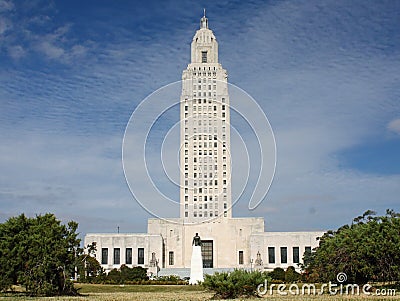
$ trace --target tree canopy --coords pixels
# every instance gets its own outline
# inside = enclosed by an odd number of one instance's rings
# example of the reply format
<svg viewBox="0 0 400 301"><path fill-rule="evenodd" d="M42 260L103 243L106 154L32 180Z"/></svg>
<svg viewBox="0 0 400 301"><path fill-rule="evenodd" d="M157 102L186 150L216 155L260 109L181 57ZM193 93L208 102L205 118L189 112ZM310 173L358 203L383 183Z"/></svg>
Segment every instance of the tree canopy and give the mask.
<svg viewBox="0 0 400 301"><path fill-rule="evenodd" d="M18 284L24 286L28 293L36 295L49 295L72 294L76 292L73 287L72 283L69 279L73 276L76 258L83 250L79 248L80 242L76 232L78 224L72 221L64 225L52 214L39 215L34 218L29 218L22 214L19 216L8 219L5 223L0 224L0 291L5 291Z"/></svg>
<svg viewBox="0 0 400 301"><path fill-rule="evenodd" d="M363 215L356 217L350 225L345 225L341 227L336 231L327 231L320 239L319 246L310 254L305 254L303 268L311 281L330 281L335 280L338 273L345 273L347 276L347 281L351 283L365 283L369 281L379 281L384 282L397 281L400 277L400 214L396 213L392 210L387 210L386 215L377 217L375 212L368 210Z"/></svg>

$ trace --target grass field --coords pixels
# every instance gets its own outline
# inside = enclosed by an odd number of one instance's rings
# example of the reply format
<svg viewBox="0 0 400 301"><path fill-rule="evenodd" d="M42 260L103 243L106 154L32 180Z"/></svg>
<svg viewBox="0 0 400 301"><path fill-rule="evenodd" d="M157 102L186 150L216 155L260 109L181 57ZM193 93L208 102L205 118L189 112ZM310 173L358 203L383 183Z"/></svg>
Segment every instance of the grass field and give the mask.
<svg viewBox="0 0 400 301"><path fill-rule="evenodd" d="M50 301L54 300L65 301L119 301L148 301L152 300L169 301L175 300L180 301L193 300L191 301L206 300L211 300L213 293L205 291L201 286L161 285L124 285L126 286L111 285L77 284L76 287L81 289L78 291L83 295L78 297L29 297L18 295L13 295L9 294L0 296L0 300L4 301L41 300L45 300ZM364 300L379 301L400 300L400 296L354 296L332 296L328 295L318 296L281 296L275 294L273 295L267 295L263 298L254 298L245 300L266 300L287 301L292 300L305 301L309 300L336 301L342 300L349 301L359 301Z"/></svg>

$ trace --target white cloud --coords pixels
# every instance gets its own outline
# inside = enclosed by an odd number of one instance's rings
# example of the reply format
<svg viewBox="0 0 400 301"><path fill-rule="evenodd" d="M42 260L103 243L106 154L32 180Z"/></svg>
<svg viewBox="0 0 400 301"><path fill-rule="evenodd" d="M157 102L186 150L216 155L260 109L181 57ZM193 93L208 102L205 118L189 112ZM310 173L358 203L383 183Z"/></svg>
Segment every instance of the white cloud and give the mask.
<svg viewBox="0 0 400 301"><path fill-rule="evenodd" d="M55 45L49 41L42 41L37 45L37 49L51 59L56 59L61 57L65 52L63 48Z"/></svg>
<svg viewBox="0 0 400 301"><path fill-rule="evenodd" d="M0 17L0 35L2 35L12 28L12 23L9 19Z"/></svg>
<svg viewBox="0 0 400 301"><path fill-rule="evenodd" d="M398 71L400 67L398 54L381 52L375 37L376 31L385 33L386 20L382 21L382 12L370 12L372 19L360 21L351 7L341 8L332 2L317 8L322 12L314 14L314 3L281 2L275 5L265 5L237 31L234 39L229 39L230 32L222 32L226 39L218 35L221 52L220 58L234 82L253 96L259 103L272 123L277 142L277 172L270 193L260 207L252 215L263 214L263 208L276 208L274 214L265 214L267 229L281 230L329 228L339 226L367 209L375 209L382 212L388 207L399 211L398 197L400 190L398 176L366 174L342 165L339 154L358 145L368 144L372 138L381 135L381 128L388 115L399 111L398 100ZM398 122L392 121L390 130L399 133ZM364 32L362 41L353 31L352 27ZM340 20L343 31L339 32L334 19ZM241 214L246 212L239 204ZM370 8L362 7L363 13ZM343 8L349 15L343 15Z"/></svg>
<svg viewBox="0 0 400 301"><path fill-rule="evenodd" d="M2 12L6 12L14 9L14 3L13 5L12 1L0 0L0 13Z"/></svg>
<svg viewBox="0 0 400 301"><path fill-rule="evenodd" d="M277 4L257 7L257 11L244 11L252 18L243 18L243 14L231 14L210 19L210 27L214 29L220 44L220 59L234 83L249 92L260 104L271 121L276 134L278 153L277 174L267 199L253 212L247 212L247 202L240 203L233 211L236 216L261 215L266 217L267 230L295 230L328 228L341 225L367 209L398 208L399 176L370 175L341 167L337 153L368 141L369 136L378 133L388 116L399 110L398 103L390 93L398 90L399 59L395 52L391 55L382 55L364 33L360 34L363 44L353 36L351 30L338 32L341 25L351 28L351 20L358 20L351 14L343 20L340 7L319 7L323 13L315 14L312 2L305 4L281 2ZM119 155L123 129L131 111L140 100L164 84L178 80L189 59L190 38L196 28L180 30L169 26L168 31L152 33L146 39L138 41L125 30L107 23L108 29L115 39L112 44L102 40L102 48L93 43L76 41L70 35L71 24L43 34L32 33L26 40L48 58L71 64L68 74L61 75L46 71L0 72L2 109L0 118L1 134L5 136L7 129L21 126L12 140L2 140L0 160L1 169L6 171L0 178L0 191L14 200L1 207L11 214L19 210L53 210L78 220L95 231L114 226L123 220L130 225L137 223L145 224L147 213L133 201L126 187L119 158L108 158L106 154ZM386 125L389 130L399 133L399 118ZM378 32L385 31L375 23L363 24L364 28L372 27ZM25 49L15 48L8 54L18 56ZM86 57L79 64L73 61L72 57ZM330 23L335 17L341 24ZM27 137L40 131L40 136ZM28 142L21 148L21 141ZM30 205L28 199L35 199Z"/></svg>
<svg viewBox="0 0 400 301"><path fill-rule="evenodd" d="M8 49L8 53L13 59L17 60L25 56L26 52L22 46L18 45L14 46L10 46Z"/></svg>
<svg viewBox="0 0 400 301"><path fill-rule="evenodd" d="M71 55L72 57L76 57L76 56L80 57L84 56L87 52L87 48L85 46L81 45L74 45L71 49Z"/></svg>
<svg viewBox="0 0 400 301"><path fill-rule="evenodd" d="M400 134L400 119L395 119L391 121L387 126L388 129L393 132L397 134Z"/></svg>
<svg viewBox="0 0 400 301"><path fill-rule="evenodd" d="M119 136L76 136L28 132L21 129L13 129L1 138L3 142L0 146L0 165L3 172L0 176L0 218L3 213L10 216L24 212L29 215L51 212L69 219L76 220L81 224L80 230L85 232L89 228L94 226L84 221L97 219L102 220L104 224L98 226L98 231L110 231L109 226L117 220L125 220L126 228L132 227L131 218L145 221L147 215L132 198L125 183L121 167L121 158L115 155L121 148L121 140ZM77 220L77 214L83 219Z"/></svg>

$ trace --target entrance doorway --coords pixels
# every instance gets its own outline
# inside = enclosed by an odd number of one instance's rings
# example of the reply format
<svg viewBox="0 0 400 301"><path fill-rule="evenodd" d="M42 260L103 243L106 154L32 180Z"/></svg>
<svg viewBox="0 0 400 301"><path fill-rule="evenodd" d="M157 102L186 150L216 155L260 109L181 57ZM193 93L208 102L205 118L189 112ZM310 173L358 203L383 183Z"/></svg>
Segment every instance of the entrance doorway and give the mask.
<svg viewBox="0 0 400 301"><path fill-rule="evenodd" d="M201 243L201 249L203 264L203 268L213 268L213 241L211 240L202 240Z"/></svg>

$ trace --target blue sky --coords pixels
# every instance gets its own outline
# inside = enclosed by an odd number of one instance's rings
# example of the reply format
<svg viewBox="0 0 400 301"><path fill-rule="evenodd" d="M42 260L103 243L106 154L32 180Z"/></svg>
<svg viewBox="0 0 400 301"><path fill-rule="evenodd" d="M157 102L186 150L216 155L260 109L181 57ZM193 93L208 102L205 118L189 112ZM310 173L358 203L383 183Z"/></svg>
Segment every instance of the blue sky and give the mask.
<svg viewBox="0 0 400 301"><path fill-rule="evenodd" d="M80 232L114 232L119 225L122 232L144 232L149 214L134 201L126 184L121 164L121 147L125 127L135 107L148 95L162 86L179 80L190 59L190 44L205 6L211 27L219 42L219 59L229 75L229 81L243 89L257 101L268 117L274 131L277 145L277 166L276 175L268 196L256 210L248 211L245 203L234 206L234 216L265 216L266 230L311 230L336 228L369 209L383 213L387 207L400 212L400 1L217 1L68 1L0 1L0 221L23 212L29 215L52 212L65 221L72 219L80 223Z"/></svg>

